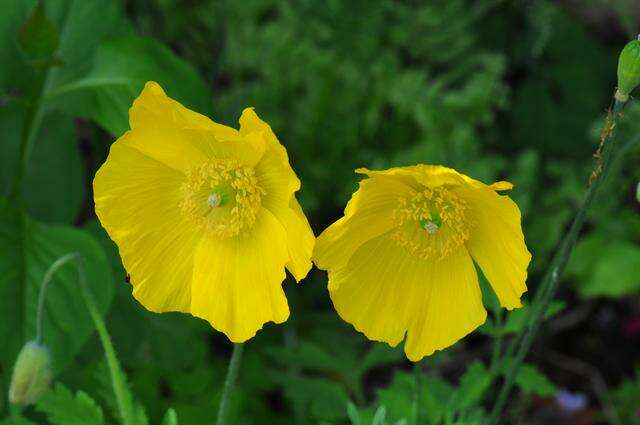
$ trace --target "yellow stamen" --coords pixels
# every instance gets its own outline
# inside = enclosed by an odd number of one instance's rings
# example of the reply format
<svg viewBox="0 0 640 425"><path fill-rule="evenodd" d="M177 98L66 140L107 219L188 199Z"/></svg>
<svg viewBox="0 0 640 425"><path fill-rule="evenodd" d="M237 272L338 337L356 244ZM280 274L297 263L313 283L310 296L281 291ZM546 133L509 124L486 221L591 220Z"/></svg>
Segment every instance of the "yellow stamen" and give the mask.
<svg viewBox="0 0 640 425"><path fill-rule="evenodd" d="M465 201L457 196L449 189L445 187L426 188L409 198L401 198L394 213L397 227L391 237L397 243L412 254L426 260L436 260L444 258L461 245L468 239L471 221L466 213L468 207Z"/></svg>
<svg viewBox="0 0 640 425"><path fill-rule="evenodd" d="M228 159L221 159L211 161L193 168L187 172L187 179L182 188L183 194L183 199L180 205L183 214L200 228L212 235L223 239L238 235L253 226L261 205L261 198L265 191L259 186L253 168L242 166L236 161Z"/></svg>

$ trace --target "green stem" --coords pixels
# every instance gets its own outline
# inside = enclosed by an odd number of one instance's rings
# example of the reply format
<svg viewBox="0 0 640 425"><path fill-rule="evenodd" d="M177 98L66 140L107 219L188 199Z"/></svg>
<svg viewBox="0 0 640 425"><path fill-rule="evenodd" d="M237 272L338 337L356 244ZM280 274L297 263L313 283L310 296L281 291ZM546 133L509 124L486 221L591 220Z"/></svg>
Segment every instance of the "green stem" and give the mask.
<svg viewBox="0 0 640 425"><path fill-rule="evenodd" d="M63 266L68 263L76 260L77 254L75 253L71 253L63 256L56 260L49 268L45 274L40 288L38 302L36 321L36 342L40 344L42 343L44 311L44 304L46 296L46 291L50 282L52 279L54 274Z"/></svg>
<svg viewBox="0 0 640 425"><path fill-rule="evenodd" d="M537 293L532 304L532 311L529 325L522 336L518 337L506 355L511 356L515 351L515 356L506 375L488 422L490 424L498 423L519 369L532 344L546 312L557 291L560 277L567 264L581 229L585 221L587 212L600 186L606 178L615 146L613 138L616 122L621 114L624 104L616 100L613 110L609 112L601 143L602 151L591 179L590 185L570 228L563 238Z"/></svg>
<svg viewBox="0 0 640 425"><path fill-rule="evenodd" d="M494 379L498 372L498 368L500 363L500 357L502 353L502 349L504 337L503 333L503 317L502 308L496 310L494 315L496 327L499 331L499 332L494 341L494 343L490 367L490 372Z"/></svg>
<svg viewBox="0 0 640 425"><path fill-rule="evenodd" d="M244 346L241 342L240 344L234 344L234 346L229 365L220 402L217 417L217 425L225 425L229 423L228 419L229 403L234 389L238 374Z"/></svg>
<svg viewBox="0 0 640 425"><path fill-rule="evenodd" d="M82 257L79 253L69 253L56 260L50 267L45 274L40 290L37 315L37 333L36 340L41 343L42 335L42 325L44 314L44 302L46 294L46 289L54 274L64 265L70 262L74 262L78 273L78 278L81 292L102 344L105 353L114 392L119 411L123 424L128 425L134 425L134 418L132 402L124 381L122 372L116 356L114 348L101 315L87 284L84 263Z"/></svg>
<svg viewBox="0 0 640 425"><path fill-rule="evenodd" d="M421 362L419 361L414 364L413 370L415 381L414 406L413 407L414 411L415 425L420 425L424 423L424 414L422 405L423 393L422 370Z"/></svg>
<svg viewBox="0 0 640 425"><path fill-rule="evenodd" d="M123 424L128 425L133 425L135 422L133 404L126 383L123 379L124 375L119 363L111 340L105 324L99 311L93 296L90 291L86 281L84 265L82 258L78 254L76 261L82 294L99 336L105 354L115 396L118 407Z"/></svg>

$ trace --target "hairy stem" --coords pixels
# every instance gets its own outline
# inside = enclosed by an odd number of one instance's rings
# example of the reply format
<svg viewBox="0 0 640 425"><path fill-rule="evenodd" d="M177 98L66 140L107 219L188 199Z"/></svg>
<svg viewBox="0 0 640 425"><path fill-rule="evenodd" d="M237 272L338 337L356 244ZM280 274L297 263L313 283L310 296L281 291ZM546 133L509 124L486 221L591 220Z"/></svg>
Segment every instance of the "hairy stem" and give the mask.
<svg viewBox="0 0 640 425"><path fill-rule="evenodd" d="M532 344L546 312L557 291L561 275L567 264L581 229L585 221L588 210L599 188L606 177L615 148L614 137L614 132L617 120L621 114L624 104L616 100L613 110L609 111L601 137L600 145L596 155L597 163L590 178L590 184L580 207L569 229L563 238L553 258L550 266L534 298L529 326L523 332L514 342L507 352L508 359L515 354L508 370L492 411L488 423L497 424L502 413L520 367Z"/></svg>
<svg viewBox="0 0 640 425"><path fill-rule="evenodd" d="M224 387L219 406L216 425L225 425L229 423L228 412L230 399L234 389L238 374L244 346L241 342L240 344L234 344L234 346L225 380Z"/></svg>

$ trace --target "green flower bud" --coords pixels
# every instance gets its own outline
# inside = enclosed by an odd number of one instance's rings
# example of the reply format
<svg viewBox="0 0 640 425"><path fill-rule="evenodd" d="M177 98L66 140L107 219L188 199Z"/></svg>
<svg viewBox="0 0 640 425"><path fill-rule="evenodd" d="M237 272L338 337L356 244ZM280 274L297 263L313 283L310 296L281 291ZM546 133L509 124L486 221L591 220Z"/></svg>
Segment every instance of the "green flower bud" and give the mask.
<svg viewBox="0 0 640 425"><path fill-rule="evenodd" d="M50 355L48 349L43 345L35 341L29 341L24 346L19 354L15 364L9 391L9 399L10 403L24 406L35 403L47 389L52 377Z"/></svg>
<svg viewBox="0 0 640 425"><path fill-rule="evenodd" d="M640 83L640 36L639 39L629 42L624 48L619 56L618 71L618 88L616 94L616 99L622 102L627 102L629 95Z"/></svg>

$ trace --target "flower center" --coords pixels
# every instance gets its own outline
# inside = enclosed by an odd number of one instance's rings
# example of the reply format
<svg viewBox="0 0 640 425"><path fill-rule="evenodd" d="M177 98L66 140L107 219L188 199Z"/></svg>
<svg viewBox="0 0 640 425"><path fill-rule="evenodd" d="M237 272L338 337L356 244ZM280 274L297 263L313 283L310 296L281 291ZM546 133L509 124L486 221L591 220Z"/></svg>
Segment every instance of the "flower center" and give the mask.
<svg viewBox="0 0 640 425"><path fill-rule="evenodd" d="M182 186L183 197L180 207L184 215L198 227L215 236L223 239L235 236L252 227L255 222L261 204L261 200L264 190L259 186L252 168L239 165L236 161L228 159L213 160L188 170L186 182Z"/></svg>
<svg viewBox="0 0 640 425"><path fill-rule="evenodd" d="M429 260L436 260L444 258L461 245L468 239L471 220L466 214L468 207L465 201L457 196L444 186L434 188L426 188L410 197L400 199L397 207L394 211L394 218L397 224L396 230L392 233L392 239L400 246L404 248L413 255Z"/></svg>

